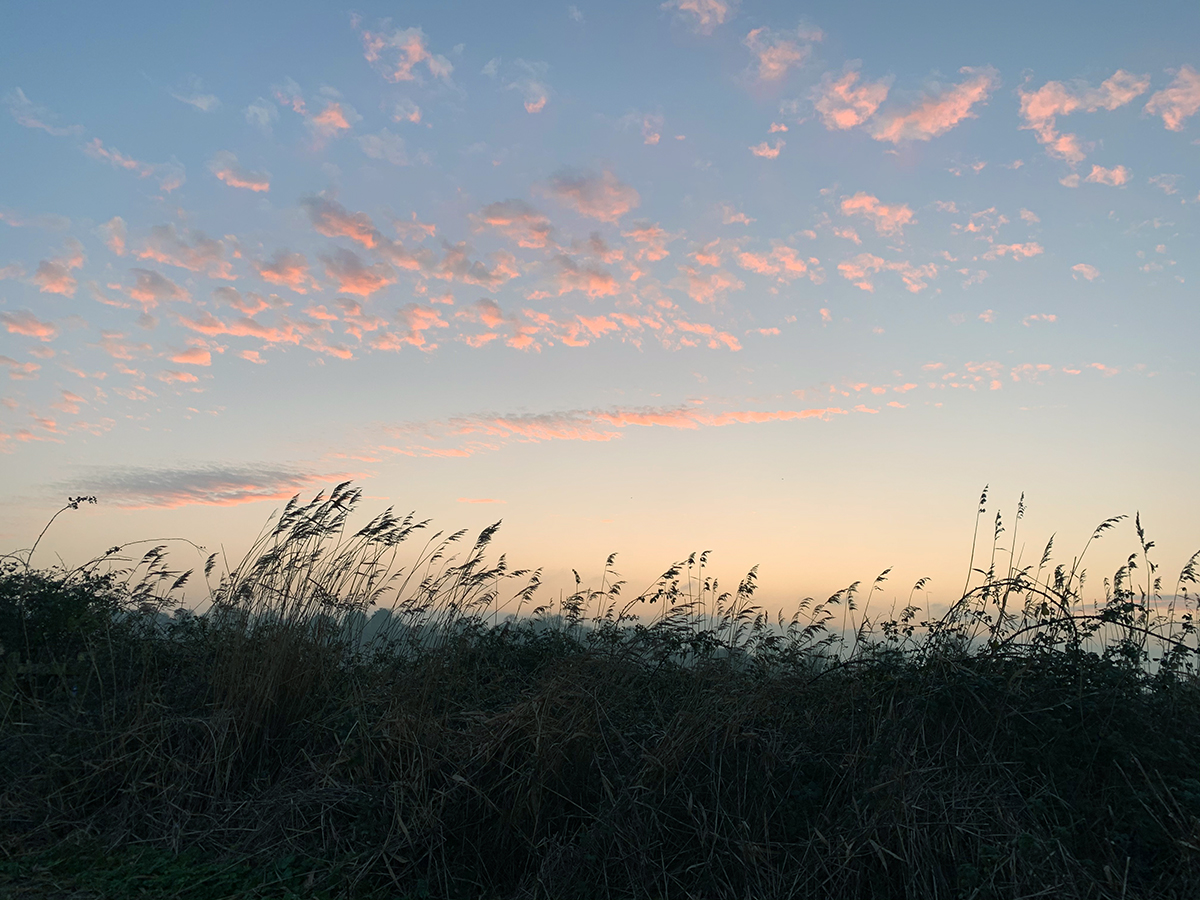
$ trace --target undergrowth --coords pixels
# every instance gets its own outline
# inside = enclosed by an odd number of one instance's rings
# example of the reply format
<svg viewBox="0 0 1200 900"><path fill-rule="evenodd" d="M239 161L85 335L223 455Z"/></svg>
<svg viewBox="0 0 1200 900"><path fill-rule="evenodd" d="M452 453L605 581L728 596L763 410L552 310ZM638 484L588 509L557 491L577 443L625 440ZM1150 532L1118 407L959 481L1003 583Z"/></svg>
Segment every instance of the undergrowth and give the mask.
<svg viewBox="0 0 1200 900"><path fill-rule="evenodd" d="M1081 557L1055 565L1051 541L1037 563L1024 566L1005 549L998 515L987 566L975 562L961 599L937 618L910 603L897 614L870 613L887 574L774 618L756 604L754 570L730 592L706 574L705 553L680 561L643 592L628 592L609 559L600 585L538 606L539 574L487 559L495 525L470 541L389 509L354 531L347 524L362 494L346 483L309 501L288 503L241 564L212 584L200 609L178 608L192 574L171 569L164 546L116 548L78 569L35 568L33 549L0 560L0 896L29 897L930 898L1192 898L1200 896L1200 694L1194 614L1197 555L1166 594L1140 519L1135 519L1136 550L1090 601ZM1100 524L1093 541L1119 525L1120 517Z"/></svg>

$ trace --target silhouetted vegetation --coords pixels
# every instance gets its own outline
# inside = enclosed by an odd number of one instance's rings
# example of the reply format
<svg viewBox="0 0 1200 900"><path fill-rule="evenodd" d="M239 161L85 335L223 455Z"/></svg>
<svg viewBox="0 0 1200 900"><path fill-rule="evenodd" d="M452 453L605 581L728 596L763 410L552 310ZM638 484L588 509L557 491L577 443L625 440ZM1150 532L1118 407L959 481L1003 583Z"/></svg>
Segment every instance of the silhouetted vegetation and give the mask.
<svg viewBox="0 0 1200 900"><path fill-rule="evenodd" d="M1093 603L1085 600L1082 564L1054 565L1050 545L1035 566L1010 560L997 516L989 565L976 567L961 600L936 619L911 604L893 616L870 612L887 574L774 618L755 605L755 572L727 593L706 574L706 555L689 556L636 596L625 590L609 559L601 585L539 607L539 574L486 559L494 526L469 543L463 533L425 538L429 524L388 510L354 532L346 526L361 492L345 484L306 503L291 501L242 563L213 586L199 612L176 609L191 574L172 571L162 546L133 558L121 547L76 570L34 568L30 552L0 561L0 897L45 897L918 898L1194 898L1200 896L1200 687L1193 619L1197 556L1166 594L1140 521L1135 522L1138 546Z"/></svg>

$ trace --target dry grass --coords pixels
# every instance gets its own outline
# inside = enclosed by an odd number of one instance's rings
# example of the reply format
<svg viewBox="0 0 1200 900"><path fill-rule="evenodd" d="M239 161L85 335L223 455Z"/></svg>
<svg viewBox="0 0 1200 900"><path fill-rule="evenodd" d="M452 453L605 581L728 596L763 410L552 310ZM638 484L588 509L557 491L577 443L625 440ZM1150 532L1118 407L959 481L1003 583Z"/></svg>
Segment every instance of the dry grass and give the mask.
<svg viewBox="0 0 1200 900"><path fill-rule="evenodd" d="M1200 714L1193 615L1196 556L1166 597L1139 520L1137 551L1105 585L1103 599L1085 603L1082 564L1054 566L1049 546L1037 566L1004 565L998 517L990 557L946 616L930 621L911 605L894 618L871 616L870 603L886 572L863 595L858 585L773 620L754 603L755 573L728 593L706 575L703 555L673 565L649 590L631 597L608 563L602 583L551 605L536 607L538 574L486 561L493 527L468 544L462 533L427 537L427 523L385 512L355 532L346 523L361 494L344 484L309 503L291 502L240 566L219 582L204 613L165 616L187 577L168 568L161 547L130 561L121 548L73 572L32 569L27 555L10 557L0 581L0 848L17 872L30 859L61 861L73 854L159 854L252 873L288 860L287 878L200 890L185 883L158 896L282 896L327 896L755 898L1155 898L1200 896ZM509 602L522 615L500 619L495 610Z"/></svg>

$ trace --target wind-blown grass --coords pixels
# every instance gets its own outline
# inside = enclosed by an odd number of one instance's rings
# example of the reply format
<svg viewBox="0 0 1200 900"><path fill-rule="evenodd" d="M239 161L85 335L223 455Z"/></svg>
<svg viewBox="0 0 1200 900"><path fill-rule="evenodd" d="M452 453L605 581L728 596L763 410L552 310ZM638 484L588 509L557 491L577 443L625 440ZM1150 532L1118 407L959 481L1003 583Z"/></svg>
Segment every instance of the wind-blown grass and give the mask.
<svg viewBox="0 0 1200 900"><path fill-rule="evenodd" d="M354 531L348 523L362 493L346 484L305 504L293 499L234 570L218 580L201 612L174 611L191 574L172 571L160 545L133 559L120 547L75 570L33 568L32 552L6 557L0 577L0 878L32 897L53 881L104 896L261 896L951 898L1018 897L1139 898L1200 897L1200 703L1193 593L1199 556L1193 556L1167 595L1139 518L1136 551L1089 602L1081 559L1056 566L1049 544L1036 565L1022 566L1003 551L998 517L988 567L974 565L961 599L936 619L910 604L894 617L870 614L886 572L864 591L858 584L774 618L755 603L755 571L727 593L708 575L704 553L674 564L644 592L628 593L609 559L599 586L538 606L539 573L487 560L495 525L470 541L389 509ZM1112 518L1095 529L1096 540L1119 524Z"/></svg>

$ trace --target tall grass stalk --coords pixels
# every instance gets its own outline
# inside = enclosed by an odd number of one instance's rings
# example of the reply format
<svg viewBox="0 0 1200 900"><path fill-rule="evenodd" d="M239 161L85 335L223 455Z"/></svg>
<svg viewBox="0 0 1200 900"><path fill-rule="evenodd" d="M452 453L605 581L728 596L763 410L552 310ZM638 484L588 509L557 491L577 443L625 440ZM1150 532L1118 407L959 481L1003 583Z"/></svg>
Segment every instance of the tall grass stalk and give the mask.
<svg viewBox="0 0 1200 900"><path fill-rule="evenodd" d="M1016 534L1026 506L1022 495L1006 547L998 514L987 569L975 567L983 493L963 596L936 618L913 604L928 579L916 582L900 615L871 612L889 568L861 596L859 583L773 615L757 602L755 569L728 591L711 575L708 551L686 557L634 594L608 557L597 585L539 604L540 573L488 559L497 524L470 540L390 509L352 528L362 491L345 483L306 502L290 501L236 566L216 577L216 556L203 566L208 598L197 610L176 609L191 573L173 571L160 544L138 557L119 547L74 570L33 568L32 551L0 561L0 850L19 866L33 854L129 853L138 848L299 872L299 889L331 896L928 898L1200 896L1200 700L1194 615L1200 552L1189 559L1168 596L1139 515L1134 520L1137 547L1092 600L1084 594L1086 549L1124 519L1105 520L1070 564L1053 564L1051 537L1036 565L1022 563Z"/></svg>

